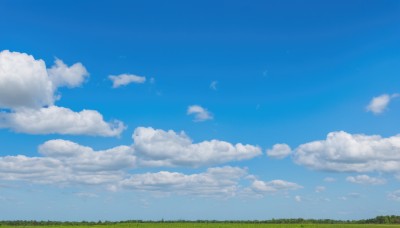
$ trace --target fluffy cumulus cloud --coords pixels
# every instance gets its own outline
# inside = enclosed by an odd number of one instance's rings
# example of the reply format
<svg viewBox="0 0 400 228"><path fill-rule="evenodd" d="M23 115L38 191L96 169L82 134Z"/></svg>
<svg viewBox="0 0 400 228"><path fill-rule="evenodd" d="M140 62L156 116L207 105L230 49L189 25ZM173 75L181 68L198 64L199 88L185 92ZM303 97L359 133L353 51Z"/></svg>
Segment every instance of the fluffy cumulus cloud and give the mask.
<svg viewBox="0 0 400 228"><path fill-rule="evenodd" d="M162 171L151 173L129 174L129 170L137 168L140 155L136 154L132 146L120 146L106 150L96 151L89 147L80 145L71 141L58 139L48 141L39 146L40 157L29 157L21 155L0 157L0 180L17 181L24 181L39 184L49 184L63 186L82 184L87 185L102 185L113 191L120 189L143 191L155 193L188 195L212 197L230 197L241 194L250 189L254 193L261 195L287 191L302 188L297 184L281 180L274 180L267 182L254 179L248 187L242 186L242 182L249 179L247 169L229 166L209 168L204 172L192 174L188 174L176 172Z"/></svg>
<svg viewBox="0 0 400 228"><path fill-rule="evenodd" d="M196 122L200 122L213 119L213 115L206 109L198 105L192 105L188 107L187 111L187 115L194 115L194 121Z"/></svg>
<svg viewBox="0 0 400 228"><path fill-rule="evenodd" d="M132 83L143 83L146 81L146 77L134 75L132 74L122 74L118 75L110 75L109 78L112 81L113 85L112 87L115 88L122 87L120 86L125 86Z"/></svg>
<svg viewBox="0 0 400 228"><path fill-rule="evenodd" d="M47 70L49 78L52 82L54 87L57 88L62 86L66 86L70 88L78 87L79 86L84 82L85 78L89 76L89 74L84 66L80 63L76 63L69 67L61 60L60 59L56 59L54 64L51 68Z"/></svg>
<svg viewBox="0 0 400 228"><path fill-rule="evenodd" d="M386 183L386 180L382 178L379 178L371 177L367 175L358 175L356 176L350 176L346 178L346 181L357 184L370 185L381 185Z"/></svg>
<svg viewBox="0 0 400 228"><path fill-rule="evenodd" d="M155 192L166 193L172 193L185 194L199 196L233 196L239 191L239 180L247 174L247 170L236 167L224 166L226 167L209 168L205 173L191 174L187 175L182 173L161 171L156 173L148 173L132 175L131 177L120 182L120 184L123 188Z"/></svg>
<svg viewBox="0 0 400 228"><path fill-rule="evenodd" d="M16 109L21 108L40 108L40 107L53 104L55 99L54 94L54 87L52 82L49 78L46 69L45 62L42 60L36 60L30 55L24 53L12 52L6 50L1 52L0 53L0 107L3 108Z"/></svg>
<svg viewBox="0 0 400 228"><path fill-rule="evenodd" d="M195 167L248 159L261 155L261 150L258 146L246 145L239 143L234 145L224 141L214 140L197 143L193 143L191 139L183 132L177 133L171 130L167 131L152 128L138 127L134 132L133 136L134 144L134 148L136 152L141 158L141 164L149 166L190 166Z"/></svg>
<svg viewBox="0 0 400 228"><path fill-rule="evenodd" d="M240 183L248 177L247 169L229 166L209 168L204 172L192 174L186 174L177 172L161 171L153 173L129 174L128 170L135 167L136 158L132 152L131 148L123 146L103 151L94 151L90 148L66 140L51 140L40 146L40 153L45 157L28 157L24 155L0 157L0 180L13 181L23 181L38 184L49 184L61 186L78 185L101 185L112 191L116 191L120 189L143 191L159 194L175 194L211 197L232 197L243 193L245 189ZM298 188L294 183L278 180L268 182L256 181L250 188L260 188L257 183L264 183L260 189L255 189L259 195L281 191L292 190Z"/></svg>
<svg viewBox="0 0 400 228"><path fill-rule="evenodd" d="M351 134L341 131L337 132L330 132L325 140L315 141L300 145L295 151L294 159L297 164L303 165L316 170L321 170L343 172L371 172L375 171L384 172L400 172L400 135L384 138L378 135Z"/></svg>
<svg viewBox="0 0 400 228"><path fill-rule="evenodd" d="M125 126L121 121L105 122L102 115L98 112L94 110L84 110L79 112L75 112L67 108L52 106L46 108L34 109L22 109L17 112L5 113L0 113L0 127L12 129L13 131L34 134L47 134L56 133L61 134L84 135L115 136L118 136L124 130Z"/></svg>
<svg viewBox="0 0 400 228"><path fill-rule="evenodd" d="M161 168L167 166L190 166L194 167L247 159L261 154L261 149L255 146L238 144L234 145L226 142L216 140L206 141L195 144L183 133L178 134L173 131L165 131L141 127L136 129L133 135L134 143L128 146L123 145L104 150L95 151L90 147L81 145L71 141L59 139L47 141L38 147L39 156L31 157L21 155L0 157L0 180L17 181L25 181L30 183L51 184L60 186L77 185L100 185L112 191L124 189L151 192L201 196L230 197L250 191L255 194L262 195L298 189L300 185L282 180L262 181L251 177L247 172L246 168L233 167L229 166L209 168L204 172L188 174L178 172L162 171L150 173L130 174L130 170L151 166Z"/></svg>
<svg viewBox="0 0 400 228"><path fill-rule="evenodd" d="M399 96L399 94L391 94L393 95L386 94L382 94L382 95L375 97L374 96L367 107L366 106L367 111L369 111L375 114L380 114L384 112L392 99Z"/></svg>
<svg viewBox="0 0 400 228"><path fill-rule="evenodd" d="M51 140L46 142L39 147L39 152L43 155L48 158L56 159L74 170L83 171L111 171L120 170L136 167L136 157L134 156L132 148L128 146L120 146L102 151L94 151L92 148L80 145L70 141L58 139L59 140Z"/></svg>
<svg viewBox="0 0 400 228"><path fill-rule="evenodd" d="M29 157L21 155L0 157L0 179L5 180L9 180L28 181L34 183L44 183L61 185L76 184L99 184L114 183L123 179L123 170L134 167L136 163L136 159L131 148L127 146L121 146L102 151L95 151L89 147L82 146L73 142L64 140L51 140L46 142L39 147L39 152L44 156L40 157Z"/></svg>
<svg viewBox="0 0 400 228"><path fill-rule="evenodd" d="M275 144L272 148L267 150L266 153L269 157L277 159L282 159L290 155L292 151L290 147L286 144Z"/></svg>
<svg viewBox="0 0 400 228"><path fill-rule="evenodd" d="M116 136L120 134L124 128L121 121L105 122L102 115L98 112L93 110L84 110L80 112L75 112L67 108L59 107L53 103L61 97L57 92L58 88L64 86L71 88L76 87L81 85L89 75L84 66L80 63L76 63L71 66L67 66L62 60L56 58L55 65L47 69L44 61L24 53L5 51L0 52L0 109L5 110L0 112L0 128L8 128L18 132L34 134L46 134L50 133L67 134L81 134L107 136Z"/></svg>

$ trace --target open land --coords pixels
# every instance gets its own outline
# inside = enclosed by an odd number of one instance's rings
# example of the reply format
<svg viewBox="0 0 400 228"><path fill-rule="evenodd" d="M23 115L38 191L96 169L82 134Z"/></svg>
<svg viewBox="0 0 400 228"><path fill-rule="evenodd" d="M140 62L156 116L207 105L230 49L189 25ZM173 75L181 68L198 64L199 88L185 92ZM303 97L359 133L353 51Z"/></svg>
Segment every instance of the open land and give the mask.
<svg viewBox="0 0 400 228"><path fill-rule="evenodd" d="M249 223L197 223L192 223L132 223L110 224L88 225L0 225L1 228L15 227L34 228L42 227L53 228L88 228L86 227L95 228L104 228L108 227L117 228L133 228L137 227L142 228L164 228L162 227L171 228L175 227L202 228L210 227L221 228L285 228L348 228L389 228L400 227L400 225L374 224L271 224Z"/></svg>

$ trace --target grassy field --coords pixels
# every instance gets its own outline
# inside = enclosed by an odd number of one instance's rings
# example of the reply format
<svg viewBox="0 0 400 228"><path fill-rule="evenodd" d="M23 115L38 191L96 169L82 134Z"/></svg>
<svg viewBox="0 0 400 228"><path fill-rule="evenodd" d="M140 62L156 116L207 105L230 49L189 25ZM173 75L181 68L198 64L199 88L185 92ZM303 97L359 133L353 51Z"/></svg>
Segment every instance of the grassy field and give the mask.
<svg viewBox="0 0 400 228"><path fill-rule="evenodd" d="M101 225L61 225L31 226L18 226L0 225L1 228L15 227L36 228L40 227L53 228L104 228L108 227L113 228L136 228L134 227L143 228L175 228L186 228L184 227L193 228L204 228L208 227L219 228L269 228L286 228L284 227L293 228L357 228L383 228L400 227L400 225L391 225L369 224L260 224L226 223L122 223L124 224Z"/></svg>

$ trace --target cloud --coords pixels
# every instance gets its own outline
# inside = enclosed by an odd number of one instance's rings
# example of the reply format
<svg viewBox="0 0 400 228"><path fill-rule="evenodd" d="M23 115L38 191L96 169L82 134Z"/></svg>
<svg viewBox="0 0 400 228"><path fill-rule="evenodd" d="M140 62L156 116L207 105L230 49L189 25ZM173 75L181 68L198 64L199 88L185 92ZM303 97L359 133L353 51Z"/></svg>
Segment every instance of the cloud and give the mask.
<svg viewBox="0 0 400 228"><path fill-rule="evenodd" d="M293 190L296 190L302 188L302 186L295 183L282 180L274 180L267 182L259 180L254 180L252 184L251 183L251 188L255 193L262 194L266 194L278 192Z"/></svg>
<svg viewBox="0 0 400 228"><path fill-rule="evenodd" d="M132 175L131 177L120 182L120 186L127 189L164 193L170 193L186 195L205 196L235 196L239 188L239 180L247 174L247 170L236 167L224 166L226 167L209 168L206 172L197 174L186 174L175 172L171 172L163 171L155 173L148 173Z"/></svg>
<svg viewBox="0 0 400 228"><path fill-rule="evenodd" d="M301 202L302 201L302 197L298 195L297 194L294 198L296 202Z"/></svg>
<svg viewBox="0 0 400 228"><path fill-rule="evenodd" d="M391 192L388 194L388 198L391 200L398 201L400 202L400 189L398 190L394 190L396 191Z"/></svg>
<svg viewBox="0 0 400 228"><path fill-rule="evenodd" d="M188 107L187 111L187 115L192 115L192 113L195 117L194 121L196 122L200 122L213 119L213 115L209 111L198 105L192 105Z"/></svg>
<svg viewBox="0 0 400 228"><path fill-rule="evenodd" d="M198 143L193 143L191 139L183 132L177 133L171 130L167 131L151 128L139 127L134 130L133 137L134 143L133 147L140 158L143 165L150 166L186 166L195 167L248 159L261 155L261 150L258 146L246 145L239 143L233 145L227 142L217 140L205 141Z"/></svg>
<svg viewBox="0 0 400 228"><path fill-rule="evenodd" d="M370 185L381 185L386 183L386 180L382 178L377 178L371 177L367 175L359 175L357 176L348 176L346 179L346 181L357 184Z"/></svg>
<svg viewBox="0 0 400 228"><path fill-rule="evenodd" d="M78 144L67 140L58 139L56 140L50 140L39 146L39 152L48 158L52 158L62 162L65 165L79 171L113 171L134 168L136 165L136 158L131 147L127 146L119 146L107 150L95 151L92 148L84 146Z"/></svg>
<svg viewBox="0 0 400 228"><path fill-rule="evenodd" d="M171 131L166 132L149 128L138 128L134 135L140 135L140 139L130 146L119 146L105 150L94 151L91 147L81 145L71 141L59 139L47 141L38 147L38 151L41 156L31 157L21 155L0 157L0 180L7 181L21 181L38 184L49 184L58 186L99 185L111 191L117 191L122 189L149 192L159 194L174 194L213 197L231 197L239 195L244 196L255 195L260 196L295 190L302 187L298 184L281 180L261 181L249 175L246 168L233 167L229 166L208 168L205 172L190 174L178 172L162 171L134 174L130 174L131 170L141 168L145 165L161 166L195 166L206 165L250 158L261 154L260 148L248 146L248 149L255 149L256 153L241 150L247 147L242 145L236 148L230 144L225 142L220 146L202 148L202 144L192 144L187 137L182 137ZM141 144L143 138L147 140L146 145L156 150L157 158L153 160L139 151L136 143ZM184 162L182 162L179 154L184 154ZM170 134L167 142L164 134ZM183 151L180 146L187 144ZM197 147L201 149L193 149Z"/></svg>
<svg viewBox="0 0 400 228"><path fill-rule="evenodd" d="M209 89L215 90L216 92L217 88L218 81L212 81L209 87L211 88Z"/></svg>
<svg viewBox="0 0 400 228"><path fill-rule="evenodd" d="M146 81L146 77L134 75L132 74L122 74L118 75L111 75L108 77L113 83L113 88L117 88L123 86L125 86L132 83L143 83ZM154 80L150 80L153 81L154 83Z"/></svg>
<svg viewBox="0 0 400 228"><path fill-rule="evenodd" d="M136 158L133 154L132 148L125 146L121 146L102 151L94 151L92 148L83 146L70 141L58 139L59 140L50 140L39 146L39 152L45 157L29 157L22 155L0 157L0 179L5 180L25 181L35 183L40 183L61 185L78 184L99 184L114 183L122 179L124 175L123 170L135 167L136 163Z"/></svg>
<svg viewBox="0 0 400 228"><path fill-rule="evenodd" d="M122 145L105 150L95 151L91 147L83 146L71 141L59 139L47 141L39 146L39 152L43 157L29 157L21 155L0 157L0 179L13 180L23 180L42 183L103 183L120 179L123 177L124 171L144 166L161 167L179 166L186 167L195 167L241 160L252 158L261 154L261 149L255 146L239 144L233 145L227 142L215 140L202 142L194 145L189 138L183 133L178 135L173 131L156 130L152 128L148 128L138 127L133 134L134 143L129 146Z"/></svg>
<svg viewBox="0 0 400 228"><path fill-rule="evenodd" d="M315 192L318 193L320 193L326 190L326 187L322 186L318 186L315 188Z"/></svg>
<svg viewBox="0 0 400 228"><path fill-rule="evenodd" d="M0 157L0 180L19 181L24 181L32 183L61 185L78 184L103 184L117 181L122 178L122 173L119 171L93 171L75 170L66 163L58 159L43 157L29 157L22 155L15 156L10 156Z"/></svg>
<svg viewBox="0 0 400 228"><path fill-rule="evenodd" d="M380 114L384 112L392 99L399 96L399 94L394 94L390 95L386 94L382 94L382 95L375 97L371 100L368 106L366 107L367 111L369 111L377 115L378 114Z"/></svg>
<svg viewBox="0 0 400 228"><path fill-rule="evenodd" d="M343 172L371 172L375 171L382 172L400 172L400 135L393 136L388 138L384 138L378 135L350 134L343 131L337 132L330 132L325 140L315 141L300 145L295 151L294 160L297 164L303 165L316 170Z"/></svg>
<svg viewBox="0 0 400 228"><path fill-rule="evenodd" d="M37 60L32 56L25 53L13 52L6 50L0 52L0 111L0 128L9 128L17 132L33 134L47 134L51 133L64 134L81 134L105 136L118 136L125 128L122 122L118 121L109 122L105 122L101 114L93 110L84 110L80 112L75 112L67 108L59 107L54 104L61 96L58 94L57 89L64 86L71 88L79 86L85 81L89 74L84 66L80 63L76 63L71 66L67 66L61 59L55 59L55 65L47 69L44 61L39 59Z"/></svg>
<svg viewBox="0 0 400 228"><path fill-rule="evenodd" d="M24 53L12 52L6 50L0 52L0 108L17 109L22 107L37 108L48 105L52 105L55 99L54 92L54 87L52 82L49 78L47 73L45 64L43 60L36 60L30 55Z"/></svg>
<svg viewBox="0 0 400 228"><path fill-rule="evenodd" d="M125 128L124 124L121 121L105 122L102 115L98 112L93 110L84 110L79 112L75 112L67 108L55 106L49 106L51 107L36 109L22 109L17 112L5 113L0 113L0 128L9 128L16 132L21 132L31 134L51 134L55 133L59 134L82 135L113 136L118 136Z"/></svg>
<svg viewBox="0 0 400 228"><path fill-rule="evenodd" d="M284 192L301 188L299 185L281 180L274 180L266 182L255 179L253 181L249 187L244 187L240 185L240 181L249 177L247 170L239 167L224 166L222 167L208 168L205 172L196 174L187 174L176 172L170 172L164 171L153 173L136 174L120 182L119 186L123 188L128 189L144 191L148 191L156 193L179 194L185 195L204 196L231 197L239 195L243 196L247 196L256 194L260 196L273 193Z"/></svg>
<svg viewBox="0 0 400 228"><path fill-rule="evenodd" d="M76 63L69 67L61 60L56 58L55 63L51 68L47 70L49 78L52 82L54 87L57 88L62 86L66 86L70 88L78 87L78 86L82 85L84 81L89 75L89 74L84 66L80 63Z"/></svg>
<svg viewBox="0 0 400 228"><path fill-rule="evenodd" d="M268 149L266 152L269 157L277 159L282 159L286 157L291 154L292 151L290 147L286 144L275 144L272 149Z"/></svg>

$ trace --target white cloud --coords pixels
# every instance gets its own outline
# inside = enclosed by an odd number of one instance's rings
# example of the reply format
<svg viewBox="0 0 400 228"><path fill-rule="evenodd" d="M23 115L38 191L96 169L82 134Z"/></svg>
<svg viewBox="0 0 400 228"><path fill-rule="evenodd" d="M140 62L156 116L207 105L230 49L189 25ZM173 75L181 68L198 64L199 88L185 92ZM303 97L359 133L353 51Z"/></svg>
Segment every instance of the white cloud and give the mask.
<svg viewBox="0 0 400 228"><path fill-rule="evenodd" d="M231 197L237 195L248 196L252 196L256 195L261 196L274 193L284 192L301 188L299 185L281 180L275 180L266 182L254 179L249 187L244 187L240 185L240 181L249 177L246 169L236 167L227 166L223 167L209 168L206 172L195 174L187 174L175 172L169 172L163 171L155 173L149 173L132 175L130 178L125 179L120 182L119 186L126 189L131 189L135 190L148 191L156 193L179 194L201 196L216 196Z"/></svg>
<svg viewBox="0 0 400 228"><path fill-rule="evenodd" d="M89 147L80 145L71 141L59 139L48 141L39 146L39 152L43 157L29 157L21 155L0 157L0 180L14 180L27 181L35 183L66 184L80 183L85 184L104 184L117 185L118 181L128 176L127 171L138 167L149 166L161 167L166 166L191 166L195 167L226 162L248 159L261 154L260 148L254 146L238 144L234 146L229 143L215 140L202 142L194 145L189 138L182 133L178 135L172 131L155 130L151 128L140 128L133 133L134 144L130 146L118 146L107 150L95 151ZM208 173L228 176L234 174L227 172L237 169L210 169Z"/></svg>
<svg viewBox="0 0 400 228"><path fill-rule="evenodd" d="M94 152L90 148L77 145L67 145L74 143L66 141L57 140L48 142L41 147L42 154L50 150L49 157L38 157L14 156L0 157L0 179L11 181L24 181L37 184L70 185L83 184L111 186L114 191L118 188L155 192L201 196L234 196L239 190L239 180L248 173L245 169L234 167L209 168L205 173L193 174L186 175L182 173L162 171L155 173L149 173L129 175L122 169L130 167L134 164L134 158L127 148L116 149L107 151L102 151ZM89 194L77 194L81 197L92 197L95 195ZM75 149L75 151L70 151L70 149Z"/></svg>
<svg viewBox="0 0 400 228"><path fill-rule="evenodd" d="M77 184L100 184L115 183L121 180L124 176L123 170L135 167L136 163L136 158L133 154L133 149L125 145L102 151L94 151L92 148L79 145L70 141L60 140L50 140L39 146L39 152L45 157L29 157L22 155L0 157L0 179L5 180L27 181L34 183L43 183L60 185Z"/></svg>
<svg viewBox="0 0 400 228"><path fill-rule="evenodd" d="M59 140L50 140L39 146L39 152L48 158L52 158L62 162L66 166L78 171L112 171L134 168L136 165L136 158L133 153L133 149L128 146L120 146L101 151L94 151L91 147L82 146L71 141L58 139Z"/></svg>
<svg viewBox="0 0 400 228"><path fill-rule="evenodd" d="M24 53L12 52L6 50L0 52L0 108L17 109L23 107L36 108L53 104L55 99L53 85L51 81L48 77L45 64L43 60L36 60L30 55Z"/></svg>
<svg viewBox="0 0 400 228"><path fill-rule="evenodd" d="M96 111L92 110L84 110L80 112L75 112L67 108L55 106L54 102L61 97L57 93L57 89L62 86L66 86L70 88L80 86L85 80L89 74L81 63L76 63L69 67L57 58L54 66L47 70L44 60L36 60L33 56L23 53L6 51L0 51L0 109L6 109L6 111L0 112L0 128L9 128L18 132L34 134L46 134L50 133L65 134L81 134L105 136L118 136L124 128L122 122L116 121L108 123L104 121L102 115Z"/></svg>
<svg viewBox="0 0 400 228"><path fill-rule="evenodd" d="M217 87L218 81L212 81L209 87L213 90L217 90Z"/></svg>
<svg viewBox="0 0 400 228"><path fill-rule="evenodd" d="M50 184L58 186L81 185L100 185L111 191L122 189L145 191L160 194L176 194L213 197L232 197L237 195L250 196L245 192L260 196L302 188L297 184L281 180L263 181L253 178L247 173L247 169L229 166L209 168L204 172L192 174L188 174L177 172L161 171L153 173L129 174L130 170L140 168L142 155L135 150L135 143L131 146L120 146L105 150L95 151L91 148L66 140L57 139L48 141L39 146L40 157L29 157L22 155L0 157L0 180L11 181L21 181L38 184ZM213 162L213 156L219 156L219 151L212 151L216 153L204 159L212 159L206 162L201 158L199 165ZM159 155L165 159L170 158L171 154ZM190 154L194 157L190 164L198 161L194 154ZM250 186L242 186L243 182L250 181ZM77 196L90 197L92 195L80 194ZM172 140L186 140L178 137ZM153 140L151 135L146 135L152 140ZM155 149L160 145L155 144ZM158 166L162 163L154 163ZM155 137L162 141L164 139Z"/></svg>
<svg viewBox="0 0 400 228"><path fill-rule="evenodd" d="M223 163L248 159L261 155L261 150L258 146L246 145L239 143L235 145L224 141L214 140L197 143L192 143L192 140L183 132L177 134L177 133L171 130L167 131L151 128L137 127L133 133L134 149L140 158L143 165L154 166L190 166L195 167L214 164Z"/></svg>
<svg viewBox="0 0 400 228"><path fill-rule="evenodd" d="M377 178L371 177L367 175L358 175L356 176L348 176L346 179L346 181L357 184L370 185L381 185L386 183L386 180L382 178Z"/></svg>
<svg viewBox="0 0 400 228"><path fill-rule="evenodd" d="M387 94L382 94L382 95L375 97L371 100L368 106L366 107L367 111L373 112L375 114L380 114L384 112L392 99L399 96L398 94L389 95Z"/></svg>
<svg viewBox="0 0 400 228"><path fill-rule="evenodd" d="M134 75L132 74L122 74L118 75L110 75L109 78L113 83L113 88L117 88L121 86L125 86L132 83L143 83L146 81L146 77ZM152 80L153 82L155 81L153 80Z"/></svg>
<svg viewBox="0 0 400 228"><path fill-rule="evenodd" d="M84 81L89 75L89 74L84 66L80 63L76 63L69 67L61 60L56 58L55 63L51 68L47 70L49 78L52 82L54 87L57 88L62 86L66 86L70 88L73 88L81 85Z"/></svg>
<svg viewBox="0 0 400 228"><path fill-rule="evenodd" d="M255 192L261 194L272 193L285 191L294 190L302 188L303 187L295 183L282 180L274 180L266 182L264 181L259 180L255 180L252 182L251 189Z"/></svg>
<svg viewBox="0 0 400 228"><path fill-rule="evenodd" d="M23 181L34 183L62 185L75 184L103 184L118 181L122 178L122 173L119 171L97 171L99 172L91 171L83 171L75 170L63 162L57 159L44 157L28 157L22 155L12 156L0 157L0 180Z"/></svg>
<svg viewBox="0 0 400 228"><path fill-rule="evenodd" d="M389 199L392 200L396 201L400 201L400 189L389 193L388 196Z"/></svg>
<svg viewBox="0 0 400 228"><path fill-rule="evenodd" d="M296 202L301 202L302 201L302 197L298 195L297 194L294 198Z"/></svg>
<svg viewBox="0 0 400 228"><path fill-rule="evenodd" d="M105 122L102 115L98 112L93 110L84 110L79 112L75 112L67 108L51 106L50 107L37 109L22 109L17 112L5 113L0 113L0 128L9 128L17 132L21 132L31 134L49 134L56 133L60 134L83 135L112 136L118 136L125 128L124 124L121 121Z"/></svg>
<svg viewBox="0 0 400 228"><path fill-rule="evenodd" d="M226 167L213 168L209 168L206 172L197 174L186 174L175 172L171 172L163 171L155 173L148 173L132 175L131 177L120 182L120 186L127 189L141 190L146 191L165 193L169 193L200 196L234 196L238 192L239 186L238 181L247 174L247 170L235 167L225 166Z"/></svg>
<svg viewBox="0 0 400 228"><path fill-rule="evenodd" d="M326 190L326 187L322 186L318 186L315 188L315 192L318 193L320 193Z"/></svg>
<svg viewBox="0 0 400 228"><path fill-rule="evenodd" d="M282 159L286 157L291 154L292 151L290 147L286 144L275 144L272 149L268 149L266 152L269 157L277 159Z"/></svg>
<svg viewBox="0 0 400 228"><path fill-rule="evenodd" d="M374 135L370 136L361 134L351 134L342 131L338 132L330 132L325 140L315 141L300 145L295 151L294 157L294 161L298 164L306 166L316 170L321 170L343 172L370 172L374 171L385 172L400 172L400 135L384 138L378 135Z"/></svg>
<svg viewBox="0 0 400 228"><path fill-rule="evenodd" d="M213 115L206 109L198 105L192 105L188 107L187 112L188 115L192 115L192 113L195 117L194 121L197 122L199 122L213 119Z"/></svg>

